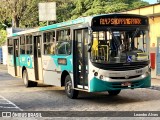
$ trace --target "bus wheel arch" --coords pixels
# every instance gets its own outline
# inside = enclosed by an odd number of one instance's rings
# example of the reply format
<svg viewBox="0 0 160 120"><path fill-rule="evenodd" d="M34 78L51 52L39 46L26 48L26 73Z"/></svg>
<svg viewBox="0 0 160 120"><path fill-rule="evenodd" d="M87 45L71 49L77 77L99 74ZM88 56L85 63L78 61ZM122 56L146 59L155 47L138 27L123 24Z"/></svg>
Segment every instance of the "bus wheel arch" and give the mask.
<svg viewBox="0 0 160 120"><path fill-rule="evenodd" d="M24 65L22 68L22 79L23 77L23 73L25 69L26 71L26 67Z"/></svg>
<svg viewBox="0 0 160 120"><path fill-rule="evenodd" d="M25 87L36 87L38 83L33 81L30 81L28 78L28 73L26 68L24 66L22 69L22 77Z"/></svg>
<svg viewBox="0 0 160 120"><path fill-rule="evenodd" d="M64 86L65 86L65 79L68 74L69 76L69 74L66 70L62 72L61 79L61 87Z"/></svg>

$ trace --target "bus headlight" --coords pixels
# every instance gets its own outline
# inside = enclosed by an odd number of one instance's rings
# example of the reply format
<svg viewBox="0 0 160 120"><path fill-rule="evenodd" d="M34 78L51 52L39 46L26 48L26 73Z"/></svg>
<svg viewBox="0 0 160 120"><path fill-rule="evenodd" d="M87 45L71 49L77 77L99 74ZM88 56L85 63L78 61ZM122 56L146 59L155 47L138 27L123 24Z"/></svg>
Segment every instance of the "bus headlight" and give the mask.
<svg viewBox="0 0 160 120"><path fill-rule="evenodd" d="M142 75L140 76L143 78L147 77L149 74L147 71L146 73L145 73Z"/></svg>
<svg viewBox="0 0 160 120"><path fill-rule="evenodd" d="M94 72L94 76L98 76L98 72Z"/></svg>
<svg viewBox="0 0 160 120"><path fill-rule="evenodd" d="M99 79L103 79L103 75L101 75L100 74Z"/></svg>
<svg viewBox="0 0 160 120"><path fill-rule="evenodd" d="M146 76L146 74L141 75L142 78L145 78Z"/></svg>

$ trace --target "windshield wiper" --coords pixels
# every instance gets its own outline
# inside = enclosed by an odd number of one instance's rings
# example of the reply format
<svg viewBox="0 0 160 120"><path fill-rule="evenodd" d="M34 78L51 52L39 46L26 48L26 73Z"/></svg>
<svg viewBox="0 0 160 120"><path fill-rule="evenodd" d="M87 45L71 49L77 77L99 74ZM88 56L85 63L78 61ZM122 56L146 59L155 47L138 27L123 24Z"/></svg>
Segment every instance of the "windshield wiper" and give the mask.
<svg viewBox="0 0 160 120"><path fill-rule="evenodd" d="M132 38L131 39L133 40L135 36L136 36L139 31L139 28L136 28L136 30Z"/></svg>
<svg viewBox="0 0 160 120"><path fill-rule="evenodd" d="M117 48L116 50L118 50L118 49L120 45L118 42L120 40L116 39L118 38L114 36L114 34L110 28L107 28L110 33L112 34L113 38L114 42L115 41Z"/></svg>

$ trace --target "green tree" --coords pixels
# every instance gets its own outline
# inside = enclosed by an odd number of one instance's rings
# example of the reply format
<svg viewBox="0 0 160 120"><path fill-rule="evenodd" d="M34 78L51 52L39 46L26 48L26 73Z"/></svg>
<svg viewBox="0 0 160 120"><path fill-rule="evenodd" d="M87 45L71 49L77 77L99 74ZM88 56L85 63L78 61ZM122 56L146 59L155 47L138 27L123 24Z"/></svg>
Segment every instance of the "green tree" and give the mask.
<svg viewBox="0 0 160 120"><path fill-rule="evenodd" d="M5 30L0 30L0 46L2 46L6 41L7 34Z"/></svg>
<svg viewBox="0 0 160 120"><path fill-rule="evenodd" d="M72 12L72 19L74 19L80 16L85 16L99 14L105 14L109 13L120 12L126 10L137 8L143 6L150 5L148 4L150 3L139 0L76 0L74 3L75 7L73 11Z"/></svg>
<svg viewBox="0 0 160 120"><path fill-rule="evenodd" d="M107 13L118 12L143 6L148 5L149 3L141 1L142 0L0 0L0 24L6 24L4 25L11 26L12 22L13 23L13 27L36 27L42 25L46 25L46 22L39 22L38 15L38 3L41 2L51 2L55 1L57 6L57 21L53 21L52 23L66 21L66 20L78 18L80 16L85 16L99 14L103 14Z"/></svg>
<svg viewBox="0 0 160 120"><path fill-rule="evenodd" d="M34 27L40 26L39 25L39 20L38 15L39 17L38 12L38 3L43 2L43 0L26 0L26 7L25 11L24 11L22 16L21 17L20 22L20 26L23 27L31 27L29 28Z"/></svg>
<svg viewBox="0 0 160 120"><path fill-rule="evenodd" d="M3 21L8 19L12 19L13 25L15 27L19 27L19 24L24 12L26 9L26 1L24 0L3 0L1 1L0 2L1 8L1 12L0 16L2 17Z"/></svg>
<svg viewBox="0 0 160 120"><path fill-rule="evenodd" d="M71 13L75 7L74 4L74 0L58 0L60 1L56 1L57 9L57 21L55 22L60 22L69 20L71 18L72 14Z"/></svg>
<svg viewBox="0 0 160 120"><path fill-rule="evenodd" d="M91 5L91 9L87 10L84 14L85 15L89 15L100 14L105 13L106 10L104 8L106 5L110 3L111 2L107 2L103 0L94 0L92 6Z"/></svg>
<svg viewBox="0 0 160 120"><path fill-rule="evenodd" d="M71 14L72 14L72 17L70 18L74 19L80 16L83 16L84 13L91 8L93 1L94 0L75 0L74 4L74 8Z"/></svg>
<svg viewBox="0 0 160 120"><path fill-rule="evenodd" d="M136 1L138 2L134 2L131 4L131 8L139 8L140 7L149 5L149 3L148 2L140 1Z"/></svg>
<svg viewBox="0 0 160 120"><path fill-rule="evenodd" d="M5 21L12 22L12 27L34 27L39 25L38 18L38 3L41 2L46 1L44 0L1 0L0 3L0 14L1 20L0 22L3 23Z"/></svg>

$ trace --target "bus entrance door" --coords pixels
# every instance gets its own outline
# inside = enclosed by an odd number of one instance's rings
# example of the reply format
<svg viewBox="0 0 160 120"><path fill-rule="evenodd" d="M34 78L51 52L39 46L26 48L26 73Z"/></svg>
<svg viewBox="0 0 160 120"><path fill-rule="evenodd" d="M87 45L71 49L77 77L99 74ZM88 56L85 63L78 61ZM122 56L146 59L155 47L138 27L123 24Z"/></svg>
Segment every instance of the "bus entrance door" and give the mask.
<svg viewBox="0 0 160 120"><path fill-rule="evenodd" d="M41 36L34 36L34 66L35 70L34 68L35 75L35 79L38 80L43 80L42 77L42 65L41 50Z"/></svg>
<svg viewBox="0 0 160 120"><path fill-rule="evenodd" d="M19 59L19 53L20 55L19 50L19 38L13 40L14 42L14 48L13 46L14 50L14 56L13 54L14 58L13 56L14 69L15 73L14 72L15 75L13 76L20 76L20 72Z"/></svg>
<svg viewBox="0 0 160 120"><path fill-rule="evenodd" d="M76 82L78 86L79 87L83 87L83 89L88 89L86 88L88 85L88 56L87 47L88 43L87 45L88 40L87 42L88 34L88 29L81 29L79 30L75 30L75 43L74 48L75 46L74 51L75 53L74 54L75 72L77 72L73 75L75 75L74 78L76 78L77 81Z"/></svg>

